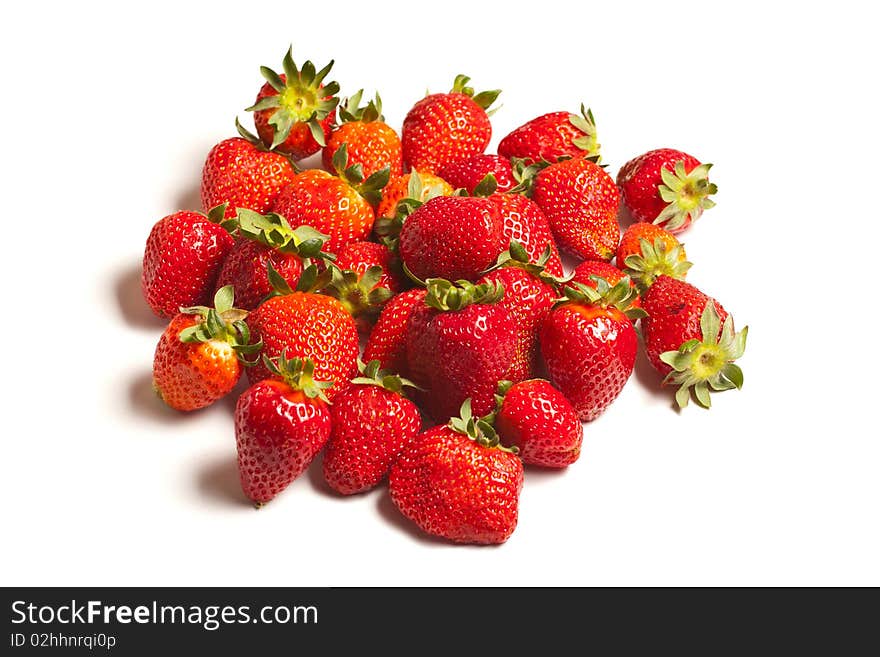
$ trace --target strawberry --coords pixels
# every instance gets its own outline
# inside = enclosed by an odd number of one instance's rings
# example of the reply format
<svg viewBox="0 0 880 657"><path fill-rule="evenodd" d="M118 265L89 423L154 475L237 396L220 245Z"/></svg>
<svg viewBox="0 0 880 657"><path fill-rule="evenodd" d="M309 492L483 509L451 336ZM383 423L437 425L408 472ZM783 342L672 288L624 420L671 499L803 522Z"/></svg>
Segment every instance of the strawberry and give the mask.
<svg viewBox="0 0 880 657"><path fill-rule="evenodd" d="M257 132L265 145L272 150L276 150L298 160L313 154L325 145L334 119L338 99L335 95L339 90L338 82L330 82L325 85L323 81L332 67L333 61L318 72L311 61L306 61L300 69L295 66L290 48L282 61L284 73L280 75L267 67L261 67L261 73L267 81L259 91L255 104L245 110L254 112L254 120Z"/></svg>
<svg viewBox="0 0 880 657"><path fill-rule="evenodd" d="M555 468L565 467L575 462L580 455L583 436L583 428L576 412L564 395L544 379L532 379L516 383L504 381L499 384L497 401L498 405L494 418L494 426L501 439L506 445L516 447L521 458L525 464Z"/></svg>
<svg viewBox="0 0 880 657"><path fill-rule="evenodd" d="M627 279L631 287L638 291L638 287L636 283L629 274L606 262L602 261L591 261L587 260L579 264L573 271L571 281L585 285L595 289L599 288L597 278L603 279L613 287L622 280ZM639 298L635 297L630 302L631 308L641 308L641 302Z"/></svg>
<svg viewBox="0 0 880 657"><path fill-rule="evenodd" d="M664 384L679 385L675 398L679 407L686 407L692 391L700 406L710 408L710 392L743 387L743 373L734 361L743 355L749 327L735 333L733 319L719 303L690 284L661 274L647 291L643 299L643 306L649 316L642 320L642 328L648 359L657 371L665 375Z"/></svg>
<svg viewBox="0 0 880 657"><path fill-rule="evenodd" d="M353 318L338 300L329 296L308 291L316 285L317 272L314 264L303 272L296 291L290 290L285 281L273 272L269 272L273 286L282 293L263 302L248 318L248 324L253 334L264 342L264 354L271 359L286 353L288 358L297 357L313 361L317 378L335 385L326 393L330 399L343 388L356 373L359 344L357 327ZM249 382L254 383L271 375L270 371L258 363L247 371Z"/></svg>
<svg viewBox="0 0 880 657"><path fill-rule="evenodd" d="M228 255L220 271L217 286L233 285L237 293L238 303L242 309L252 310L273 291L267 273L268 262L293 288L297 285L305 262L314 257L327 257L321 250L326 236L305 225L293 230L283 217L272 212L264 216L249 210L240 209L234 224L238 227L239 239Z"/></svg>
<svg viewBox="0 0 880 657"><path fill-rule="evenodd" d="M378 360L382 369L406 374L406 338L410 316L416 306L423 304L426 293L425 288L414 288L393 297L387 301L370 333L364 352L364 359L368 361Z"/></svg>
<svg viewBox="0 0 880 657"><path fill-rule="evenodd" d="M451 196L455 190L443 179L433 174L426 172L413 171L397 178L393 178L383 190L382 199L376 208L376 217L392 219L396 216L398 203L408 198L414 199L422 203L437 196Z"/></svg>
<svg viewBox="0 0 880 657"><path fill-rule="evenodd" d="M469 404L464 402L459 417L421 433L413 443L402 452L389 474L389 490L393 501L402 514L417 524L423 531L458 543L497 544L505 542L514 531L517 523L519 497L523 481L523 464L512 450L503 447L491 425L472 416Z"/></svg>
<svg viewBox="0 0 880 657"><path fill-rule="evenodd" d="M559 246L563 250L580 259L609 261L613 258L619 241L620 231L617 216L619 193L613 180L599 165L586 158L574 158L555 163L539 170L540 165L536 165L524 174L528 182L530 174L534 176L531 182L531 197L545 214Z"/></svg>
<svg viewBox="0 0 880 657"><path fill-rule="evenodd" d="M626 278L612 287L600 278L596 289L577 283L564 289L566 299L554 308L545 319L540 330L540 348L553 385L561 391L576 410L580 419L588 421L596 418L614 401L633 372L637 347L636 333L632 322L624 310L637 294ZM632 316L643 315L639 310L627 309Z"/></svg>
<svg viewBox="0 0 880 657"><path fill-rule="evenodd" d="M497 383L509 371L516 349L516 328L506 309L498 303L504 293L502 285L490 284L476 286L466 281L458 281L456 285L442 279L430 279L424 303L413 308L408 327L406 347L408 376L427 393L419 395L433 419L442 421L454 415L465 399L471 398L475 413L482 415L490 412L494 406L494 393Z"/></svg>
<svg viewBox="0 0 880 657"><path fill-rule="evenodd" d="M498 154L506 158L518 158L530 163L542 161L555 162L561 158L570 157L599 157L600 146L597 142L595 122L591 110L585 110L582 103L580 115L564 112L554 112L542 115L515 129L501 140L498 147Z"/></svg>
<svg viewBox="0 0 880 657"><path fill-rule="evenodd" d="M274 360L265 359L265 365L275 378L260 381L249 388L240 396L235 409L234 419L238 456L239 472L243 493L259 507L273 499L304 471L320 451L330 436L331 428L331 415L325 391L329 384L314 379L314 364L308 359L295 358L288 360L283 354Z"/></svg>
<svg viewBox="0 0 880 657"><path fill-rule="evenodd" d="M650 151L627 162L618 172L617 183L621 191L624 205L636 221L657 224L672 233L681 232L701 216L703 211L716 205L709 197L717 192L717 186L708 180L708 173L712 165L702 163L694 157L676 149L663 148Z"/></svg>
<svg viewBox="0 0 880 657"><path fill-rule="evenodd" d="M221 266L234 244L234 240L221 224L225 211L225 206L218 206L206 215L194 212L181 211L165 217L154 225L147 239L143 260L141 285L144 298L154 313L161 317L174 317L181 307L207 304L210 300Z"/></svg>
<svg viewBox="0 0 880 657"><path fill-rule="evenodd" d="M362 241L356 241L347 244L339 250L335 263L340 269L354 271L361 277L372 267L377 266L381 268L381 275L376 285L387 288L394 294L398 294L406 284L399 260L386 246L372 242Z"/></svg>
<svg viewBox="0 0 880 657"><path fill-rule="evenodd" d="M339 176L320 170L305 170L298 174L281 192L273 205L273 211L284 216L293 224L308 225L329 236L326 247L330 252L335 253L348 242L366 239L371 230L375 219L374 205L381 197L381 189L387 184L389 172L387 167L365 179L359 164L348 166L347 148L344 143L334 155L334 163Z"/></svg>
<svg viewBox="0 0 880 657"><path fill-rule="evenodd" d="M404 266L418 279L438 278L476 280L484 270L491 266L506 244L502 228L503 222L497 206L486 199L470 197L440 196L427 201L406 218L400 231L399 242L399 253Z"/></svg>
<svg viewBox="0 0 880 657"><path fill-rule="evenodd" d="M619 267L625 267L628 275L643 289L651 285L658 275L664 275L683 280L692 264L686 260L686 254L683 246L671 233L652 223L638 222L629 226L624 233L616 253L616 261Z"/></svg>
<svg viewBox="0 0 880 657"><path fill-rule="evenodd" d="M544 260L543 265L552 276L561 277L563 272L560 256L547 219L539 207L527 197L516 193L497 193L494 177L490 175L483 179L474 190L473 195L486 197L498 207L502 220L502 230L506 242L515 241L523 246L531 262L538 262L549 247L549 258Z"/></svg>
<svg viewBox="0 0 880 657"><path fill-rule="evenodd" d="M402 147L399 135L383 120L381 100L378 93L365 107L359 107L364 90L359 90L340 107L339 114L342 124L332 131L322 151L323 165L329 170L333 170L333 156L342 145L346 143L350 164L361 164L363 176L368 177L386 167L389 168L391 180L402 175Z"/></svg>
<svg viewBox="0 0 880 657"><path fill-rule="evenodd" d="M405 117L402 133L403 155L405 163L412 169L436 173L444 166L464 160L475 154L483 153L490 142L492 131L487 110L499 95L500 90L486 91L475 95L473 88L466 85L470 78L463 75L457 75L451 92L428 95L416 103Z"/></svg>
<svg viewBox="0 0 880 657"><path fill-rule="evenodd" d="M495 178L497 191L502 192L513 188L517 183L514 178L512 168L509 160L498 155L482 154L476 154L464 160L444 165L439 171L439 175L454 187L466 190L468 194L474 195L474 190L485 177L490 174Z"/></svg>
<svg viewBox="0 0 880 657"><path fill-rule="evenodd" d="M245 208L260 213L269 211L281 190L294 179L295 171L289 160L278 153L268 152L258 138L247 131L236 121L236 126L241 137L227 139L214 146L207 156L202 172L201 189L202 207L207 209L223 203L227 203L226 216L233 217L238 208Z"/></svg>
<svg viewBox="0 0 880 657"><path fill-rule="evenodd" d="M414 385L407 380L379 369L379 361L372 361L366 365L360 364L361 376L352 380L352 385L336 397L331 411L333 428L324 454L323 469L325 480L337 492L347 495L363 492L376 486L385 477L402 450L414 440L421 426L421 418L417 407L401 393L404 385Z"/></svg>
<svg viewBox="0 0 880 657"><path fill-rule="evenodd" d="M479 279L478 284L491 284L503 286L505 295L498 303L507 310L514 323L516 331L516 346L512 363L504 378L516 381L527 379L537 371L538 361L537 337L539 327L555 302L558 295L554 286L557 280L546 271L545 267L550 254L548 249L543 257L533 264L521 244L512 240L509 250L501 255L497 267Z"/></svg>
<svg viewBox="0 0 880 657"><path fill-rule="evenodd" d="M247 355L260 351L261 343L251 344L248 327L243 321L248 313L233 307L234 297L232 287L223 287L214 296L214 308L199 306L183 309L173 318L161 337L156 349L153 364L153 385L160 398L173 408L180 411L191 411L206 407L229 393L238 382Z"/></svg>

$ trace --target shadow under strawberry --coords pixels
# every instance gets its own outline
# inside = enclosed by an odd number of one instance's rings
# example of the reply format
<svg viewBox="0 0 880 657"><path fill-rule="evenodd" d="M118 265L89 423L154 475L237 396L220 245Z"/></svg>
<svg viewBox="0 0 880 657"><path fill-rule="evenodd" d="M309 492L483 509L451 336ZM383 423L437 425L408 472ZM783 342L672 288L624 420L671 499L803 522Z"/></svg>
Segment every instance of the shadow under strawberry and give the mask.
<svg viewBox="0 0 880 657"><path fill-rule="evenodd" d="M239 506L253 509L253 505L242 492L239 476L237 458L233 453L222 458L206 464L197 475L196 479L198 491L206 498L218 504L226 506Z"/></svg>
<svg viewBox="0 0 880 657"><path fill-rule="evenodd" d="M141 280L142 266L139 261L120 269L112 278L113 291L119 311L126 324L135 328L144 329L162 329L168 322L156 316L144 300L141 288Z"/></svg>

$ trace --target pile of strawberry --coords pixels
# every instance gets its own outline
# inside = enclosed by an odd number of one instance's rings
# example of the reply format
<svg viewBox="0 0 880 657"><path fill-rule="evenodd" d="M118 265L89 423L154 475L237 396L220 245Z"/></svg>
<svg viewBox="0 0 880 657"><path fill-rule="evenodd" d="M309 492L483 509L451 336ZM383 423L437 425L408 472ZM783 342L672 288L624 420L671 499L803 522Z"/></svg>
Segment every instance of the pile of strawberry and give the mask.
<svg viewBox="0 0 880 657"><path fill-rule="evenodd" d="M363 105L361 90L339 105L337 82L325 82L332 63L319 71L310 61L297 68L288 50L281 74L262 68L266 81L252 107L256 136L236 122L240 136L221 141L209 153L202 173L202 212L181 211L159 220L148 237L143 266L143 294L156 315L171 319L154 355L154 386L165 403L183 412L205 407L232 391L244 372L250 385L238 398L234 419L242 489L259 506L271 500L299 476L322 450L325 481L343 496L363 492L385 481L399 510L428 533L465 543L503 543L515 529L524 465L562 469L579 459L584 422L598 418L618 396L633 372L640 333L648 359L667 384L677 385L676 403L710 406L710 392L742 387L742 372L734 362L744 352L747 329L738 332L722 305L684 280L690 264L675 234L688 228L712 204L709 165L674 149L652 150L624 164L615 182L601 165L592 112L552 112L529 121L500 140L497 155L485 154L492 133L488 111L499 91L476 93L460 75L450 92L422 97L407 114L400 137L384 120L379 96ZM300 169L296 163L320 151L324 168ZM580 263L566 276L559 251ZM631 224L622 235L618 217L621 205Z"/></svg>

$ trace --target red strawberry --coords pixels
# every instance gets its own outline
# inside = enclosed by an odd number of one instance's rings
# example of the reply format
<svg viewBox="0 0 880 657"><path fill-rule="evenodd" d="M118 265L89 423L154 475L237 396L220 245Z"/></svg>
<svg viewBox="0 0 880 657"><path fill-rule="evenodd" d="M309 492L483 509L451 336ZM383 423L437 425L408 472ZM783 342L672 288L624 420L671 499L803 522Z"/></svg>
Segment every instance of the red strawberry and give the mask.
<svg viewBox="0 0 880 657"><path fill-rule="evenodd" d="M663 383L679 385L675 398L680 408L687 405L692 389L698 403L707 408L711 406L710 392L743 387L743 373L734 361L743 355L749 327L735 333L733 319L719 303L688 283L661 274L643 297L643 306L649 315L641 322L648 360L662 374L667 375Z"/></svg>
<svg viewBox="0 0 880 657"><path fill-rule="evenodd" d="M359 241L346 244L338 253L335 263L340 269L354 271L361 277L372 267L377 266L381 268L381 275L376 286L388 288L393 294L398 294L406 284L399 260L386 246L372 242Z"/></svg>
<svg viewBox="0 0 880 657"><path fill-rule="evenodd" d="M613 180L600 166L586 158L575 158L552 164L541 170L534 177L531 197L545 214L560 248L581 259L609 261L614 257L620 235L617 213L619 202L619 193Z"/></svg>
<svg viewBox="0 0 880 657"><path fill-rule="evenodd" d="M269 262L281 278L282 276L292 288L296 286L303 271L303 262L309 258L327 256L320 251L326 237L309 227L303 225L294 231L283 217L272 212L264 216L248 210L239 210L235 220L240 238L232 249L225 261L218 277L218 287L232 285L236 290L239 306L247 310L255 309L273 290L267 273Z"/></svg>
<svg viewBox="0 0 880 657"><path fill-rule="evenodd" d="M415 104L405 118L402 132L403 154L405 163L413 169L435 173L443 166L462 161L475 154L483 153L490 142L492 130L487 110L499 95L500 90L487 91L474 95L473 88L466 86L470 78L458 74L451 92L428 95Z"/></svg>
<svg viewBox="0 0 880 657"><path fill-rule="evenodd" d="M205 305L210 301L221 266L234 244L234 240L220 223L224 215L225 207L220 206L211 210L208 216L193 212L181 211L163 218L154 225L147 240L144 255L141 283L143 296L154 313L161 317L174 317L181 307Z"/></svg>
<svg viewBox="0 0 880 657"><path fill-rule="evenodd" d="M638 291L638 287L633 279L628 277L627 273L606 262L600 261L584 261L577 266L573 272L571 281L575 283L579 283L590 287L594 289L598 288L597 278L604 279L609 285L614 286L622 280L627 279L631 287ZM630 301L631 308L641 308L641 303L640 298L636 297Z"/></svg>
<svg viewBox="0 0 880 657"><path fill-rule="evenodd" d="M346 101L340 108L339 114L342 124L331 132L328 140L322 151L323 165L329 170L333 170L333 156L342 145L346 143L350 164L361 164L363 176L368 177L384 168L389 168L391 180L402 175L402 148L401 141L395 130L383 121L381 100L377 92L374 102L370 101L365 107L359 107L364 90L359 90Z"/></svg>
<svg viewBox="0 0 880 657"><path fill-rule="evenodd" d="M551 276L561 277L563 272L560 256L547 219L539 207L527 197L516 193L496 193L494 178L490 176L481 181L474 191L474 195L486 197L496 205L502 218L502 230L506 242L515 241L523 246L531 262L538 262L549 247L549 257L542 263Z"/></svg>
<svg viewBox="0 0 880 657"><path fill-rule="evenodd" d="M563 394L543 379L531 379L519 383L503 382L499 385L499 405L494 418L494 426L505 445L516 447L524 463L543 467L562 468L574 463L580 455L583 436L583 428L576 412Z"/></svg>
<svg viewBox="0 0 880 657"><path fill-rule="evenodd" d="M415 307L422 304L426 295L426 290L422 288L415 288L392 297L384 306L375 325L372 329L364 351L364 359L368 361L378 360L381 368L395 372L406 373L406 338L410 316Z"/></svg>
<svg viewBox="0 0 880 657"><path fill-rule="evenodd" d="M540 348L552 382L572 404L581 420L592 420L599 416L617 397L633 371L637 347L637 336L632 322L622 309L637 295L626 279L612 287L600 278L597 290L577 283L565 289L567 300L553 309L543 322L540 333ZM637 311L629 310L634 316Z"/></svg>
<svg viewBox="0 0 880 657"><path fill-rule="evenodd" d="M201 184L201 197L203 209L207 209L223 203L227 203L226 216L231 218L239 207L262 213L269 211L282 188L294 179L295 172L289 160L280 154L267 151L258 138L246 131L236 119L236 126L242 137L223 140L209 152L203 168Z"/></svg>
<svg viewBox="0 0 880 657"><path fill-rule="evenodd" d="M403 223L399 238L399 253L404 264L414 276L422 280L436 278L476 280L496 259L506 246L500 214L497 205L485 199L470 197L452 197L442 196L431 199L416 209Z"/></svg>
<svg viewBox="0 0 880 657"><path fill-rule="evenodd" d="M481 415L489 413L494 406L494 393L497 383L509 371L516 349L516 332L514 324L507 311L498 302L504 294L503 286L490 284L475 286L465 281L455 285L443 279L430 279L424 304L415 307L410 318L407 334L407 372L411 379L427 392L420 396L426 409L435 420L441 421L454 415L465 399L472 398L474 412Z"/></svg>
<svg viewBox="0 0 880 657"><path fill-rule="evenodd" d="M375 219L374 205L381 197L381 190L388 182L388 169L381 170L364 180L360 165L347 166L347 147L343 144L333 158L339 176L315 169L302 171L282 190L273 206L273 211L284 216L293 224L308 225L329 236L326 247L330 252L335 253L348 242L366 239L371 230Z"/></svg>
<svg viewBox="0 0 880 657"><path fill-rule="evenodd" d="M624 205L636 221L654 223L673 233L681 232L702 215L702 211L716 205L708 197L717 192L717 186L707 180L711 164L702 164L695 157L674 149L664 148L650 151L627 162L618 172L617 183L621 191Z"/></svg>
<svg viewBox="0 0 880 657"><path fill-rule="evenodd" d="M442 167L439 172L440 177L450 183L453 187L465 189L469 195L474 195L474 190L485 177L490 174L495 178L497 191L504 192L514 187L517 183L514 178L512 168L509 160L498 155L478 154L472 156L465 160L448 164Z"/></svg>
<svg viewBox="0 0 880 657"><path fill-rule="evenodd" d="M479 279L478 284L487 283L504 286L504 296L498 303L507 310L516 328L516 346L512 363L504 378L514 381L521 381L529 378L538 370L538 348L537 343L539 327L552 307L558 295L554 287L555 279L544 270L550 252L545 252L544 257L536 263L529 263L529 257L520 243L513 241L510 249L499 257L499 266Z"/></svg>
<svg viewBox="0 0 880 657"><path fill-rule="evenodd" d="M538 117L515 129L501 140L498 147L499 155L508 158L520 158L529 163L541 161L555 162L561 157L598 157L600 148L597 142L595 124L591 110L585 110L582 103L580 115L564 112L553 112Z"/></svg>
<svg viewBox="0 0 880 657"><path fill-rule="evenodd" d="M516 528L519 496L523 481L522 463L516 455L499 444L497 436L490 425L471 416L469 404L462 405L461 416L446 425L437 426L419 435L394 464L389 475L389 488L392 499L402 514L413 521L425 532L459 543L492 544L504 543Z"/></svg>
<svg viewBox="0 0 880 657"><path fill-rule="evenodd" d="M251 344L247 325L243 321L247 313L233 307L233 289L225 286L214 297L215 308L199 306L184 309L172 319L157 345L153 363L153 386L160 397L171 407L181 411L191 411L206 407L226 395L234 388L240 377L245 356L260 350L261 344Z"/></svg>
<svg viewBox="0 0 880 657"><path fill-rule="evenodd" d="M357 370L356 365L359 347L357 327L353 318L338 300L329 296L305 291L290 291L290 293L272 297L260 305L248 318L248 324L254 336L260 338L264 344L264 354L271 359L286 353L288 358L298 357L313 361L317 378L335 385L326 393L330 399L346 386ZM269 370L259 364L248 369L248 379L252 383L270 376ZM300 289L310 289L317 275L313 264L304 272L299 285ZM286 285L283 280L273 279L272 284L282 291Z"/></svg>
<svg viewBox="0 0 880 657"><path fill-rule="evenodd" d="M619 267L625 267L628 275L644 289L651 285L658 275L664 275L683 280L692 264L686 260L686 255L683 245L670 233L658 226L650 223L640 222L629 226L622 236L616 255L616 261Z"/></svg>
<svg viewBox="0 0 880 657"><path fill-rule="evenodd" d="M234 419L238 456L238 464L242 490L258 507L273 499L306 469L328 440L331 430L331 416L324 390L328 384L313 380L314 368L311 360L287 359L282 355L275 361L265 360L275 378L255 383L243 393L237 402Z"/></svg>
<svg viewBox="0 0 880 657"><path fill-rule="evenodd" d="M335 398L332 410L333 429L325 451L323 469L325 479L334 490L345 495L359 493L373 488L385 477L402 450L414 440L421 426L421 418L417 407L402 395L402 387L413 383L379 369L379 361L372 361L362 369L362 376L354 379L351 386Z"/></svg>
<svg viewBox="0 0 880 657"><path fill-rule="evenodd" d="M337 82L331 82L324 85L323 81L333 65L332 61L317 73L313 63L307 60L300 70L296 68L290 48L283 59L283 74L279 75L267 67L261 67L261 72L267 81L259 91L255 104L246 110L254 112L254 120L259 136L267 147L289 155L294 159L301 159L316 152L325 145L334 119L338 98L334 96L340 90Z"/></svg>

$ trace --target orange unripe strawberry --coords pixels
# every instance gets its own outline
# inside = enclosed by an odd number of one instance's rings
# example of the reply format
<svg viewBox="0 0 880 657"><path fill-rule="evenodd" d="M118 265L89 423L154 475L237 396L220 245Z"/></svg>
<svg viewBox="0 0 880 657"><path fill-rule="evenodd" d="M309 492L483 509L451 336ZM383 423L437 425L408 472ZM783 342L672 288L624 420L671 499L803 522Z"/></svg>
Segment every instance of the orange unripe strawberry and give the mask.
<svg viewBox="0 0 880 657"><path fill-rule="evenodd" d="M683 280L692 264L686 260L686 254L683 246L674 235L657 225L643 222L638 222L629 226L622 236L616 255L617 266L623 268L630 277L644 289L651 285L658 276L664 275Z"/></svg>

